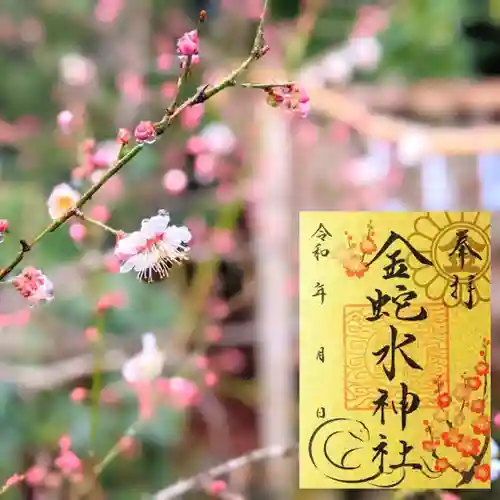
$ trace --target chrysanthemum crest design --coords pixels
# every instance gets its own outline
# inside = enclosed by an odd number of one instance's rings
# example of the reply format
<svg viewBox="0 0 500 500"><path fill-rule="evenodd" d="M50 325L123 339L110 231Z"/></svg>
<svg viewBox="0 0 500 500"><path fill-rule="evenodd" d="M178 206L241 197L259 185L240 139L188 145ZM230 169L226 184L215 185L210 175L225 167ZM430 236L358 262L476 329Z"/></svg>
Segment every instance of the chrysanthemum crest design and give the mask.
<svg viewBox="0 0 500 500"><path fill-rule="evenodd" d="M471 310L480 302L490 302L490 279L489 272L491 256L490 235L489 237L490 225L481 212L441 213L428 212L414 221L414 232L407 238L419 251L433 262L433 266L424 266L410 253L407 266L413 271L412 276L416 285L423 288L428 298L432 300L442 300L447 307L464 306Z"/></svg>

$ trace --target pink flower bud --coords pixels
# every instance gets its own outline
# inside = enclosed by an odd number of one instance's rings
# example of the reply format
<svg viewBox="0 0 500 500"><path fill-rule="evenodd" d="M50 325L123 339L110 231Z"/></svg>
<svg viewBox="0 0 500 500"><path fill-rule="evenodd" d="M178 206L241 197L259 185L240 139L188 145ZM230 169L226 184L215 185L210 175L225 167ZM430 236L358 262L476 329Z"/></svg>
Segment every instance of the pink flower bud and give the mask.
<svg viewBox="0 0 500 500"><path fill-rule="evenodd" d="M80 470L81 466L81 462L79 458L72 451L68 450L69 451L62 451L60 456L57 457L54 461L54 465L61 470L64 474L69 474Z"/></svg>
<svg viewBox="0 0 500 500"><path fill-rule="evenodd" d="M207 372L204 377L205 383L208 387L212 387L216 385L217 384L219 379L217 375L213 372Z"/></svg>
<svg viewBox="0 0 500 500"><path fill-rule="evenodd" d="M208 366L208 360L206 356L201 356L201 355L195 357L194 362L198 369L206 369Z"/></svg>
<svg viewBox="0 0 500 500"><path fill-rule="evenodd" d="M177 84L173 82L165 82L161 87L161 96L166 99L172 99L175 95L177 91Z"/></svg>
<svg viewBox="0 0 500 500"><path fill-rule="evenodd" d="M70 437L67 435L62 435L59 440L59 444L58 442L61 451L68 451L71 447L72 442Z"/></svg>
<svg viewBox="0 0 500 500"><path fill-rule="evenodd" d="M212 496L217 497L227 489L227 483L223 480L214 480L207 486L206 491L207 493Z"/></svg>
<svg viewBox="0 0 500 500"><path fill-rule="evenodd" d="M33 486L40 485L44 480L47 474L47 470L43 467L37 466L33 466L27 470L26 475L26 479L27 483Z"/></svg>
<svg viewBox="0 0 500 500"><path fill-rule="evenodd" d="M99 333L97 328L93 327L88 327L84 332L84 336L87 341L92 342L97 340L99 336Z"/></svg>
<svg viewBox="0 0 500 500"><path fill-rule="evenodd" d="M495 426L500 427L500 412L496 414L493 419L493 422Z"/></svg>
<svg viewBox="0 0 500 500"><path fill-rule="evenodd" d="M127 435L122 437L119 441L118 446L121 452L125 452L130 451L135 445L136 447L136 442L134 438L131 436Z"/></svg>
<svg viewBox="0 0 500 500"><path fill-rule="evenodd" d="M214 299L210 304L209 315L210 313L211 317L219 320L225 319L228 315L230 311L227 302L219 299Z"/></svg>
<svg viewBox="0 0 500 500"><path fill-rule="evenodd" d="M236 246L236 242L233 233L228 229L215 228L212 238L212 242L213 248L216 253L220 255L227 255L231 253L235 250Z"/></svg>
<svg viewBox="0 0 500 500"><path fill-rule="evenodd" d="M181 125L185 128L190 130L194 129L199 126L200 123L205 111L204 104L197 104L197 105L186 108L180 116Z"/></svg>
<svg viewBox="0 0 500 500"><path fill-rule="evenodd" d="M8 231L9 224L7 220L4 219L0 219L0 243L2 243L4 239L4 233Z"/></svg>
<svg viewBox="0 0 500 500"><path fill-rule="evenodd" d="M71 400L75 402L80 402L84 400L87 396L87 392L86 388L78 387L74 389L73 390L70 395Z"/></svg>
<svg viewBox="0 0 500 500"><path fill-rule="evenodd" d="M74 120L74 116L72 112L68 110L64 110L59 113L57 117L57 121L58 125L63 133L68 135L71 131L71 126Z"/></svg>
<svg viewBox="0 0 500 500"><path fill-rule="evenodd" d="M170 379L170 391L171 401L173 405L179 408L186 408L195 404L199 400L200 392L197 386L192 381L179 377L174 377Z"/></svg>
<svg viewBox="0 0 500 500"><path fill-rule="evenodd" d="M221 340L222 336L222 332L220 327L216 325L207 325L205 328L204 332L204 336L207 341L212 342L218 342Z"/></svg>
<svg viewBox="0 0 500 500"><path fill-rule="evenodd" d="M177 40L177 48L178 54L185 56L190 56L197 55L199 51L199 40L198 35L196 30L185 33L185 34Z"/></svg>
<svg viewBox="0 0 500 500"><path fill-rule="evenodd" d="M135 139L137 143L141 143L152 144L156 141L157 137L156 130L153 123L150 121L141 121L135 129L134 134Z"/></svg>
<svg viewBox="0 0 500 500"><path fill-rule="evenodd" d="M184 34L183 36L178 39L177 44L177 51L179 59L181 62L181 68L185 65L189 57L192 64L197 64L199 61L199 40L197 31L193 30Z"/></svg>
<svg viewBox="0 0 500 500"><path fill-rule="evenodd" d="M206 152L208 148L207 142L204 138L197 136L193 136L189 138L186 144L186 150L189 154L193 155L197 155Z"/></svg>
<svg viewBox="0 0 500 500"><path fill-rule="evenodd" d="M112 405L118 403L119 401L119 395L112 389L108 387L103 389L100 396L101 402L104 404Z"/></svg>
<svg viewBox="0 0 500 500"><path fill-rule="evenodd" d="M173 58L171 54L167 53L163 53L158 56L157 61L157 69L160 71L167 71L171 68L173 60Z"/></svg>
<svg viewBox="0 0 500 500"><path fill-rule="evenodd" d="M111 215L109 209L104 205L96 205L91 209L90 213L92 218L100 222L105 223L108 221Z"/></svg>
<svg viewBox="0 0 500 500"><path fill-rule="evenodd" d="M177 169L172 169L167 172L163 178L163 185L165 189L169 192L173 194L179 194L183 192L186 188L188 184L188 180L187 176L183 170Z"/></svg>
<svg viewBox="0 0 500 500"><path fill-rule="evenodd" d="M102 312L112 308L124 308L126 300L126 294L122 291L117 291L115 292L111 292L104 295L99 299L96 307L99 312Z"/></svg>
<svg viewBox="0 0 500 500"><path fill-rule="evenodd" d="M128 144L130 139L131 135L129 130L124 128L120 128L117 135L118 142L123 145L124 145Z"/></svg>
<svg viewBox="0 0 500 500"><path fill-rule="evenodd" d="M85 237L87 233L87 229L83 224L79 223L75 223L70 225L69 230L69 234L72 239L76 242L78 242L82 241Z"/></svg>
<svg viewBox="0 0 500 500"><path fill-rule="evenodd" d="M112 274L116 274L119 273L120 269L120 262L118 258L114 255L109 255L105 257L104 264L106 271Z"/></svg>

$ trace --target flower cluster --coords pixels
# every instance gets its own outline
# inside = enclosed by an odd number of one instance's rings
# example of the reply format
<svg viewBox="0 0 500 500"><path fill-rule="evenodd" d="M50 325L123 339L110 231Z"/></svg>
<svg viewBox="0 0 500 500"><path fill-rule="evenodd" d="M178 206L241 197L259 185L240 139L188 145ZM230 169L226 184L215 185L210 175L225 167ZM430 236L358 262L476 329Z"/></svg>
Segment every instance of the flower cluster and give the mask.
<svg viewBox="0 0 500 500"><path fill-rule="evenodd" d="M490 341L483 339L483 349L480 353L481 358L476 362L474 374L463 377L451 393L447 390L441 377L436 378L436 404L437 408L432 421L425 420L424 424L428 438L422 442L422 447L425 451L430 452L434 460L434 471L442 473L450 470L460 475L458 486L469 483L474 479L481 482L487 482L493 478L491 466L483 461L490 445L492 449L492 456L494 456L493 447L497 445L490 441L491 426L489 417L486 413L487 405L487 388L489 369L489 365L486 359L486 350ZM442 445L446 448L446 455L437 452ZM500 461L495 467L495 475L500 464Z"/></svg>
<svg viewBox="0 0 500 500"><path fill-rule="evenodd" d="M122 376L135 393L137 397L139 408L139 420L149 420L154 414L155 409L159 403L165 403L178 409L185 409L199 402L201 393L196 383L183 377L177 376L166 378L161 377L164 366L165 358L163 352L159 349L155 335L149 332L142 335L142 348L140 352L129 359L122 365ZM199 359L192 366L197 374L202 369L204 374L203 380L206 386L213 386L219 378L212 372L206 371L207 365L205 357ZM71 396L76 401L82 401L86 396L86 392L80 389Z"/></svg>
<svg viewBox="0 0 500 500"><path fill-rule="evenodd" d="M157 215L142 221L140 230L119 237L115 249L115 255L120 262L120 272L124 273L135 270L139 279L149 282L168 277L170 269L174 263L180 263L184 260L187 260L188 244L191 239L191 233L187 227L170 225L170 215L163 210L159 210Z"/></svg>
<svg viewBox="0 0 500 500"><path fill-rule="evenodd" d="M53 462L53 467L35 465L30 468L23 474L15 474L9 477L0 491L1 495L10 488L19 484L24 481L31 486L44 486L48 488L59 488L63 481L80 482L83 478L83 471L81 459L71 449L72 443L69 436L63 435L59 441L59 452Z"/></svg>
<svg viewBox="0 0 500 500"><path fill-rule="evenodd" d="M309 114L310 108L310 99L304 88L294 84L267 88L265 90L267 94L267 103L273 107L283 107L291 111L296 113L305 118Z"/></svg>

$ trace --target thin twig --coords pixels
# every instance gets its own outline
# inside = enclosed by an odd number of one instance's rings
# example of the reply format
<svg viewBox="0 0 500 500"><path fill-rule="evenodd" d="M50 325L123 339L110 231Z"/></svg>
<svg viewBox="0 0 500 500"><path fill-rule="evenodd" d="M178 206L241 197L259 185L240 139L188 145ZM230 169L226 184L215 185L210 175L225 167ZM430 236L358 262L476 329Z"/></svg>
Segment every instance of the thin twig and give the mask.
<svg viewBox="0 0 500 500"><path fill-rule="evenodd" d="M115 457L119 455L122 450L122 441L123 437L135 437L139 429L140 421L136 421L127 430L122 437L117 442L109 451L106 455L94 468L94 471L98 476L110 462L114 460Z"/></svg>
<svg viewBox="0 0 500 500"><path fill-rule="evenodd" d="M178 497L198 488L205 483L207 479L213 479L230 473L249 464L266 460L284 458L295 453L297 449L297 444L289 446L279 446L279 445L258 449L205 471L190 478L179 481L153 495L151 500L170 500Z"/></svg>
<svg viewBox="0 0 500 500"><path fill-rule="evenodd" d="M78 210L75 210L75 216L87 222L115 235L117 235L121 232L95 219L89 217L85 215L82 211Z"/></svg>
<svg viewBox="0 0 500 500"><path fill-rule="evenodd" d="M263 27L268 7L269 0L265 0L261 17L250 54L241 64L218 84L199 89L194 95L175 108L172 113L168 107L160 121L155 124L157 135L162 135L180 113L189 107L206 101L225 89L236 85L236 78L249 67L251 63L261 58L267 52L268 48L265 44ZM21 249L9 265L0 270L0 281L4 279L24 258L29 251L50 233L55 231L67 221L93 197L95 193L133 159L137 156L145 144L137 144L119 159L102 177L99 181L92 185L82 196L75 205L62 216L49 225L30 242L22 240Z"/></svg>
<svg viewBox="0 0 500 500"><path fill-rule="evenodd" d="M170 104L167 108L165 113L167 116L171 116L178 104L178 103L182 88L187 79L190 74L190 70L192 62L192 56L188 56L188 57L182 69L182 71L178 78L176 91L174 96Z"/></svg>
<svg viewBox="0 0 500 500"><path fill-rule="evenodd" d="M240 83L239 86L243 88L248 88L265 90L269 90L274 88L289 87L293 86L296 83L294 82L275 83L269 84L263 83L259 83L243 82L245 83Z"/></svg>

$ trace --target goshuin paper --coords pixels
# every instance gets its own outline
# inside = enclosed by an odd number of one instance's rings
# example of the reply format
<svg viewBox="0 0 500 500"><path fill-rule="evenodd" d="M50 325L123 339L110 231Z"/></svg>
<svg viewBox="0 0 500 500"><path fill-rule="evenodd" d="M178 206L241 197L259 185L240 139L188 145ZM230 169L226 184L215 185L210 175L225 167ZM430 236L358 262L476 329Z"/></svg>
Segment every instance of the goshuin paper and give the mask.
<svg viewBox="0 0 500 500"><path fill-rule="evenodd" d="M300 221L300 488L335 488L490 488L490 214L481 212L355 213L329 212L301 212Z"/></svg>

